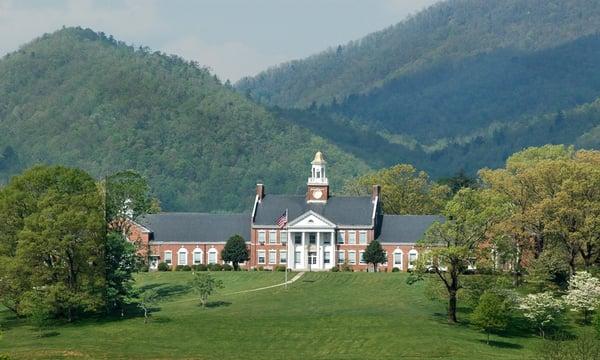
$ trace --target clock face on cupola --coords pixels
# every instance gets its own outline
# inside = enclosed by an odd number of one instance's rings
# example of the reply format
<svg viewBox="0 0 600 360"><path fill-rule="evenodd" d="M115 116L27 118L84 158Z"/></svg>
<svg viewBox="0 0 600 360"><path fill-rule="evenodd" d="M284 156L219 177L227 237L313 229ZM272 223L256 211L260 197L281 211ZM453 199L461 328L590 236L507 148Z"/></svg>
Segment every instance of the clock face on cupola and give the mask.
<svg viewBox="0 0 600 360"><path fill-rule="evenodd" d="M308 179L307 186L307 202L326 203L329 195L329 187L328 180L326 176L326 161L324 156L319 150L315 155L314 159L311 163L311 175Z"/></svg>

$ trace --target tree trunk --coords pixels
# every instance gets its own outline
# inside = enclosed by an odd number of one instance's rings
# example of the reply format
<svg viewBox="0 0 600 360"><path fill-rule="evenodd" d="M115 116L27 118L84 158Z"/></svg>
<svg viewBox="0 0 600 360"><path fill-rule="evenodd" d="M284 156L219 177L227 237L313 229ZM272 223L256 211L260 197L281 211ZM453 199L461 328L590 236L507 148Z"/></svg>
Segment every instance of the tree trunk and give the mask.
<svg viewBox="0 0 600 360"><path fill-rule="evenodd" d="M457 307L457 303L456 290L450 290L449 292L448 311L447 315L449 324L450 323L456 323L457 321L456 313Z"/></svg>
<svg viewBox="0 0 600 360"><path fill-rule="evenodd" d="M487 340L486 342L488 346L490 343L490 332L488 329L487 334Z"/></svg>
<svg viewBox="0 0 600 360"><path fill-rule="evenodd" d="M144 306L144 323L146 324L148 319L147 310L146 306L145 308Z"/></svg>
<svg viewBox="0 0 600 360"><path fill-rule="evenodd" d="M234 271L238 271L239 270L239 266L238 262L233 262Z"/></svg>

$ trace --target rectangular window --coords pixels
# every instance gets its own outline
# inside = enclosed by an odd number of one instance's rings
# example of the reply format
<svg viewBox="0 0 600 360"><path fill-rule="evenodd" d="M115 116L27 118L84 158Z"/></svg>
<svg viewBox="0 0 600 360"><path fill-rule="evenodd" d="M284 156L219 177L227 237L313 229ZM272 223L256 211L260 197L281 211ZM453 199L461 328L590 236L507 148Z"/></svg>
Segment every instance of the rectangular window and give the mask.
<svg viewBox="0 0 600 360"><path fill-rule="evenodd" d="M170 251L165 251L164 256L164 262L169 265L173 264L172 263L172 252Z"/></svg>
<svg viewBox="0 0 600 360"><path fill-rule="evenodd" d="M362 246L363 245L367 244L367 232L365 231L360 231L359 236L359 242Z"/></svg>
<svg viewBox="0 0 600 360"><path fill-rule="evenodd" d="M202 262L202 253L198 251L195 251L193 254L193 263L194 265L203 263Z"/></svg>
<svg viewBox="0 0 600 360"><path fill-rule="evenodd" d="M258 260L258 264L265 264L265 251L263 250L259 250L257 253Z"/></svg>
<svg viewBox="0 0 600 360"><path fill-rule="evenodd" d="M302 243L302 233L294 233L294 244L297 245L301 245Z"/></svg>
<svg viewBox="0 0 600 360"><path fill-rule="evenodd" d="M311 245L315 245L316 243L316 233L309 233L309 244Z"/></svg>
<svg viewBox="0 0 600 360"><path fill-rule="evenodd" d="M187 252L186 250L182 250L178 252L178 265L187 265Z"/></svg>
<svg viewBox="0 0 600 360"><path fill-rule="evenodd" d="M386 265L387 265L388 261L388 255L387 251L384 251L384 259L385 259L383 263L381 264Z"/></svg>
<svg viewBox="0 0 600 360"><path fill-rule="evenodd" d="M286 264L287 262L287 251L283 250L281 250L279 255L280 257L280 264Z"/></svg>
<svg viewBox="0 0 600 360"><path fill-rule="evenodd" d="M258 240L259 244L263 244L265 243L265 239L266 235L265 231L259 231L258 234Z"/></svg>
<svg viewBox="0 0 600 360"><path fill-rule="evenodd" d="M274 244L276 243L277 233L276 231L269 231L269 242L270 244Z"/></svg>
<svg viewBox="0 0 600 360"><path fill-rule="evenodd" d="M331 245L331 234L329 233L321 233L321 237L324 245Z"/></svg>
<svg viewBox="0 0 600 360"><path fill-rule="evenodd" d="M284 245L287 244L287 231L280 231L279 235L280 241L280 243Z"/></svg>
<svg viewBox="0 0 600 360"><path fill-rule="evenodd" d="M324 255L324 264L330 264L331 260L331 253L329 252L325 252Z"/></svg>
<svg viewBox="0 0 600 360"><path fill-rule="evenodd" d="M215 251L209 251L208 256L208 263L211 264L216 264L217 262L217 252Z"/></svg>
<svg viewBox="0 0 600 360"><path fill-rule="evenodd" d="M394 265L402 265L402 258L403 254L399 252L395 252L394 255Z"/></svg>
<svg viewBox="0 0 600 360"><path fill-rule="evenodd" d="M294 260L295 264L301 264L301 253L300 251L296 251L295 253Z"/></svg>
<svg viewBox="0 0 600 360"><path fill-rule="evenodd" d="M366 262L364 258L364 253L365 253L364 251L360 251L359 254L359 260L360 264L366 264Z"/></svg>
<svg viewBox="0 0 600 360"><path fill-rule="evenodd" d="M277 256L277 251L272 250L270 251L269 252L269 264L276 264L277 262L276 258Z"/></svg>
<svg viewBox="0 0 600 360"><path fill-rule="evenodd" d="M356 244L356 232L354 231L349 231L348 234L348 243L353 245Z"/></svg>
<svg viewBox="0 0 600 360"><path fill-rule="evenodd" d="M340 244L344 244L345 232L346 231L338 231L337 236L337 243Z"/></svg>
<svg viewBox="0 0 600 360"><path fill-rule="evenodd" d="M349 251L348 254L348 263L352 265L356 264L356 253L353 251Z"/></svg>
<svg viewBox="0 0 600 360"><path fill-rule="evenodd" d="M418 256L416 252L412 252L410 253L409 254L409 265L410 267L414 267L416 264L417 258Z"/></svg>
<svg viewBox="0 0 600 360"><path fill-rule="evenodd" d="M343 251L338 251L337 254L338 263L341 264L343 264L345 261L345 252Z"/></svg>

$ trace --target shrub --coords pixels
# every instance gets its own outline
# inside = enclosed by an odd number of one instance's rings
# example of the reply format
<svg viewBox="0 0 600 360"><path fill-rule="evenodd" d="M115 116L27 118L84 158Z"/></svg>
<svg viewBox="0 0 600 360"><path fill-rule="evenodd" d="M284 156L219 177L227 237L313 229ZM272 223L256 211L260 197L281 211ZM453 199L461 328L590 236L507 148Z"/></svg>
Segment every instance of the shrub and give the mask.
<svg viewBox="0 0 600 360"><path fill-rule="evenodd" d="M481 296L478 303L471 316L471 322L485 332L487 336L486 342L489 346L490 340L490 333L494 331L502 331L507 327L509 319L509 307L505 298L501 295L490 290L486 290Z"/></svg>
<svg viewBox="0 0 600 360"><path fill-rule="evenodd" d="M170 266L166 263L164 262L162 262L158 264L158 271L168 271L170 270Z"/></svg>
<svg viewBox="0 0 600 360"><path fill-rule="evenodd" d="M223 270L223 266L220 264L209 264L208 266L208 270L211 271L221 271Z"/></svg>
<svg viewBox="0 0 600 360"><path fill-rule="evenodd" d="M278 272L285 272L287 268L285 265L277 265L274 270Z"/></svg>
<svg viewBox="0 0 600 360"><path fill-rule="evenodd" d="M332 267L330 271L333 272L337 272L341 271L339 269L339 267L335 266L333 267Z"/></svg>
<svg viewBox="0 0 600 360"><path fill-rule="evenodd" d="M222 270L225 271L232 271L234 269L232 265L226 264L225 263L222 267Z"/></svg>
<svg viewBox="0 0 600 360"><path fill-rule="evenodd" d="M394 267L392 270L392 272L400 272L400 269L398 267Z"/></svg>
<svg viewBox="0 0 600 360"><path fill-rule="evenodd" d="M557 325L562 313L563 307L563 303L560 299L556 299L551 292L543 292L545 293L530 294L520 299L519 303L519 307L526 319L539 331L539 335L543 338L545 337L545 332L547 328Z"/></svg>
<svg viewBox="0 0 600 360"><path fill-rule="evenodd" d="M256 269L259 271L264 271L264 267L262 266L260 266Z"/></svg>
<svg viewBox="0 0 600 360"><path fill-rule="evenodd" d="M207 265L203 264L196 264L198 265L193 265L192 268L195 271L207 271Z"/></svg>
<svg viewBox="0 0 600 360"><path fill-rule="evenodd" d="M182 266L181 271L190 271L192 270L191 266L187 265L183 265L185 266Z"/></svg>

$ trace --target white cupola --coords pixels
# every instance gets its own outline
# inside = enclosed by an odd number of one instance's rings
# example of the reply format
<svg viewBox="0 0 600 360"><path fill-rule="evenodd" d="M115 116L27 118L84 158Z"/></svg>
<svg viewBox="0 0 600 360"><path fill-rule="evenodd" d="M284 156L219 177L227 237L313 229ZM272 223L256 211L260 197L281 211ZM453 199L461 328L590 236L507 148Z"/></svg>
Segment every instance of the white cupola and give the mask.
<svg viewBox="0 0 600 360"><path fill-rule="evenodd" d="M311 163L312 167L311 168L311 177L308 178L308 185L328 185L328 180L326 174L326 161L323 154L319 150L315 155L314 159Z"/></svg>

